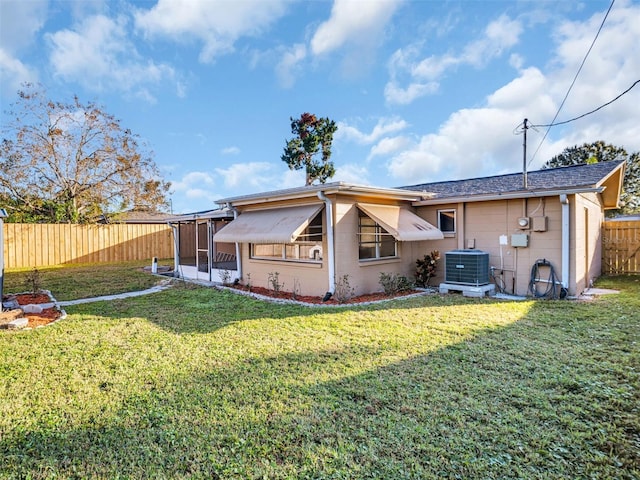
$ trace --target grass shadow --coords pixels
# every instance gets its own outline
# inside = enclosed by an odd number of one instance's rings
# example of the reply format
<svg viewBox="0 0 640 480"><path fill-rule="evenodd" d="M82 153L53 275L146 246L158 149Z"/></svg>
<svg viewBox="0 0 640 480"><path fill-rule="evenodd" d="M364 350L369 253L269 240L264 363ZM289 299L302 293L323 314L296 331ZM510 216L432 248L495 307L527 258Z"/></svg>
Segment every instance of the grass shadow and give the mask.
<svg viewBox="0 0 640 480"><path fill-rule="evenodd" d="M2 424L0 476L64 477L329 478L636 478L640 472L638 398L640 389L637 317L638 288L592 302L538 302L497 319L485 318L497 302L466 300L446 316L446 306L420 309L416 304L400 305L386 317L380 310L360 309L301 313L258 301L255 312L242 311L224 291L214 297L228 309L205 327L186 318L182 327L166 326L174 312L154 321L159 328L151 332L131 318L155 303L159 310L177 300L164 304L151 296L141 304L128 302L131 313L117 313L117 322L81 345L42 333L65 349L63 356L50 362L75 369L64 374L84 380L79 385L62 376L34 419ZM192 299L208 313L211 309L210 292L200 288ZM15 335L16 349L24 346L26 336ZM5 378L16 373L4 363Z"/></svg>

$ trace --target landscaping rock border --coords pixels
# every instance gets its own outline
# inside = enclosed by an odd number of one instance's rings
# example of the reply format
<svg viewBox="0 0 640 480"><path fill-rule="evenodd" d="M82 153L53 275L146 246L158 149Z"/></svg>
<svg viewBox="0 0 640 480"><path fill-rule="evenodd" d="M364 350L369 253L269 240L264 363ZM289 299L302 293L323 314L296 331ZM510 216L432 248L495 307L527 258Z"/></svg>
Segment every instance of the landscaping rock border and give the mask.
<svg viewBox="0 0 640 480"><path fill-rule="evenodd" d="M51 301L44 303L20 305L14 299L20 295L28 294L31 292L25 292L13 294L8 296L8 300L2 302L3 307L8 306L13 307L17 305L17 308L12 308L9 310L0 312L0 329L15 330L31 330L52 325L66 318L67 314L60 306L49 290L40 290L39 293L47 295ZM28 327L29 319L24 315L41 313L44 309L56 308L60 312L60 316L48 323L34 327Z"/></svg>

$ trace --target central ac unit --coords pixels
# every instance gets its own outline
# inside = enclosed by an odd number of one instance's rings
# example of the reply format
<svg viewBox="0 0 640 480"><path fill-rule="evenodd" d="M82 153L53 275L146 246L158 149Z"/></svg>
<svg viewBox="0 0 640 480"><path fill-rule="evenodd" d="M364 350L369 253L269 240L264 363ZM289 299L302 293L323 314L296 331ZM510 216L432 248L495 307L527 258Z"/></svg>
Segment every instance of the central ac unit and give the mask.
<svg viewBox="0 0 640 480"><path fill-rule="evenodd" d="M468 250L455 250L445 253L445 283L461 284L478 286L485 285L490 283L489 274L489 254L483 251L466 249Z"/></svg>

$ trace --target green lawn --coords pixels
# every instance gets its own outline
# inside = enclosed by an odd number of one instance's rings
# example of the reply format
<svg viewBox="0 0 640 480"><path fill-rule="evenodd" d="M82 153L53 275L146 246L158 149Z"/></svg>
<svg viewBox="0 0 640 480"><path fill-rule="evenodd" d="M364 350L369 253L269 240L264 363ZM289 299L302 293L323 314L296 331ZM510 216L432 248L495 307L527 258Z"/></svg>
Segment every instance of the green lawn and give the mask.
<svg viewBox="0 0 640 480"><path fill-rule="evenodd" d="M272 304L213 289L181 286L150 296L67 307L68 318L54 325L33 331L0 333L0 478L180 478L267 479L540 478L640 478L640 277L625 277L601 281L600 286L620 288L622 293L587 303L567 301L510 302L435 295L364 307L316 308Z"/></svg>
<svg viewBox="0 0 640 480"><path fill-rule="evenodd" d="M49 290L58 301L64 301L141 290L151 287L158 283L159 278L144 272L143 267L151 267L150 262L143 261L105 264L85 264L64 266L44 267L37 269L37 276L42 288ZM28 280L33 274L33 269L7 270L4 281L4 293L18 293L32 290L33 284ZM163 261L162 265L171 265L171 261Z"/></svg>

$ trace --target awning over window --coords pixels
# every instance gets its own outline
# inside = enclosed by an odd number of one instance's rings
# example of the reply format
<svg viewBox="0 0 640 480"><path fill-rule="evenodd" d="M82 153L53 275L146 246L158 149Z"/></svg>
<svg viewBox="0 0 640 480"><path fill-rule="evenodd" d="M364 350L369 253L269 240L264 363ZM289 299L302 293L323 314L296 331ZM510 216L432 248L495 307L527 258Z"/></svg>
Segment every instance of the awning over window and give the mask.
<svg viewBox="0 0 640 480"><path fill-rule="evenodd" d="M423 219L410 211L396 206L364 204L358 202L357 206L367 215L373 219L399 241L411 241L434 240L444 239L444 235L440 230Z"/></svg>
<svg viewBox="0 0 640 480"><path fill-rule="evenodd" d="M323 203L306 205L259 210L242 213L213 236L214 242L261 243L293 243L323 207Z"/></svg>

